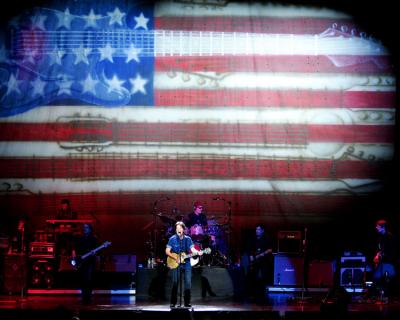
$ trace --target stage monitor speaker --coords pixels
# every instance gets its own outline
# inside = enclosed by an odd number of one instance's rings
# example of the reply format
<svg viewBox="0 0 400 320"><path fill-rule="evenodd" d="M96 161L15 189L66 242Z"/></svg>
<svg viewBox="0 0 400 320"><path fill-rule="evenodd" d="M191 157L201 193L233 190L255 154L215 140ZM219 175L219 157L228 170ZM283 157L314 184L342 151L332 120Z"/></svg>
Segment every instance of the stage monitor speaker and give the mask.
<svg viewBox="0 0 400 320"><path fill-rule="evenodd" d="M228 269L219 267L201 267L201 268L192 268L192 297L197 298L204 297L204 294L209 294L208 288L219 297L232 297L234 293L233 281ZM170 296L172 285L171 272L165 268L147 269L149 268L138 268L136 275L136 297L140 299L154 299L165 300L170 298Z"/></svg>
<svg viewBox="0 0 400 320"><path fill-rule="evenodd" d="M303 284L304 264L304 258L299 256L278 254L274 256L274 285L289 286L300 286Z"/></svg>
<svg viewBox="0 0 400 320"><path fill-rule="evenodd" d="M27 290L27 258L25 254L15 253L17 254L8 254L4 256L4 292L8 294L19 294Z"/></svg>
<svg viewBox="0 0 400 320"><path fill-rule="evenodd" d="M365 269L364 267L361 267L357 268L341 268L340 271L340 285L343 286L352 286L350 287L359 286L363 286L364 283Z"/></svg>
<svg viewBox="0 0 400 320"><path fill-rule="evenodd" d="M122 273L126 272L131 273L135 273L136 271L136 255L126 254L114 254L105 259L105 271L108 272L113 272Z"/></svg>

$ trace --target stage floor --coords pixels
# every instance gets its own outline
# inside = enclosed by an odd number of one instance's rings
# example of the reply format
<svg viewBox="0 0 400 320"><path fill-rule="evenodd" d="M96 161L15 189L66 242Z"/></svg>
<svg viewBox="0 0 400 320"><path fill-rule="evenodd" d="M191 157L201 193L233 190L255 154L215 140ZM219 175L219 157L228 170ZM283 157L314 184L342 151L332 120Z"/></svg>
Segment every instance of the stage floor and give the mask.
<svg viewBox="0 0 400 320"><path fill-rule="evenodd" d="M326 295L316 294L308 295L281 293L270 293L264 303L255 303L247 301L236 301L232 299L213 297L193 299L191 309L179 309L171 310L167 301L159 301L139 300L133 295L94 295L91 305L82 305L79 295L29 295L24 297L18 296L0 296L0 319L8 320L19 319L24 320L49 319L60 320L109 319L113 320L128 319L186 319L245 319L341 319L356 319L360 320L379 319L400 319L400 297L395 297L385 303L371 300L364 300L359 296L352 296L345 310L337 305L321 304Z"/></svg>

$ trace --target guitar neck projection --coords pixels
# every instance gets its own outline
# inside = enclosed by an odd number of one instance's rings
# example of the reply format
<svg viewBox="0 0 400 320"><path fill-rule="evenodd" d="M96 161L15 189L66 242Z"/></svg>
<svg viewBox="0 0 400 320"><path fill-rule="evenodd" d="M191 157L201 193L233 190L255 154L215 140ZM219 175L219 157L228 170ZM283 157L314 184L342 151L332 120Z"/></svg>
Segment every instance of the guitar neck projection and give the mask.
<svg viewBox="0 0 400 320"><path fill-rule="evenodd" d="M108 47L113 50L113 56L126 56L127 50L134 51L139 56L145 57L174 56L213 56L236 55L263 55L286 54L311 54L316 55L333 54L347 54L355 50L360 54L370 55L385 54L384 47L379 43L363 37L358 37L346 34L342 34L330 27L332 31L314 35L294 36L290 34L277 34L225 32L157 30L153 31L131 30L108 30L68 31L50 30L44 31L23 29L14 31L11 35L11 53L16 56L47 54L74 52L80 50L88 54Z"/></svg>

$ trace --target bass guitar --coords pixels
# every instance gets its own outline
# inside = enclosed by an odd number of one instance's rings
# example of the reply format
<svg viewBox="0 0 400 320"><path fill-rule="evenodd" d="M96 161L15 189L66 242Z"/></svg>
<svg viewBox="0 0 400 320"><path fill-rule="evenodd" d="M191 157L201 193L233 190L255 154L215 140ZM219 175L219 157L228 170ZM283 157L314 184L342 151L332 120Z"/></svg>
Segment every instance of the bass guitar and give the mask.
<svg viewBox="0 0 400 320"><path fill-rule="evenodd" d="M96 248L92 250L81 256L73 258L70 260L70 264L75 268L78 269L83 261L89 257L94 255L99 251L110 246L112 242L106 241L103 244Z"/></svg>
<svg viewBox="0 0 400 320"><path fill-rule="evenodd" d="M168 268L172 269L176 269L179 266L180 262L184 262L185 260L193 257L198 255L200 253L204 254L208 254L211 253L211 249L209 248L207 248L205 249L195 253L188 254L182 253L179 255L180 254L174 253L172 253L173 257L173 258L169 256L167 258L167 264ZM191 265L193 266L197 264L198 262L198 258L197 260L191 261ZM179 258L180 255L180 259Z"/></svg>

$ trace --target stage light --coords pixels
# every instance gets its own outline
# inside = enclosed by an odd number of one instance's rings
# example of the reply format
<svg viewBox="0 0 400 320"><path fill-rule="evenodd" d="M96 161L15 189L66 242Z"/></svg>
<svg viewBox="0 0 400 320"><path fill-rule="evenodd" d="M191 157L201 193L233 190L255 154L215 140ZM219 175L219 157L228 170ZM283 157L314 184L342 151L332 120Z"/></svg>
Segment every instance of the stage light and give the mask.
<svg viewBox="0 0 400 320"><path fill-rule="evenodd" d="M31 282L33 286L34 284L35 286L40 284L41 282L41 277L39 273L34 273L31 278Z"/></svg>
<svg viewBox="0 0 400 320"><path fill-rule="evenodd" d="M45 270L48 271L52 271L53 270L53 266L50 264L46 264L45 266Z"/></svg>
<svg viewBox="0 0 400 320"><path fill-rule="evenodd" d="M44 283L46 284L47 288L51 288L53 286L54 280L53 276L49 273L47 273L44 277Z"/></svg>

